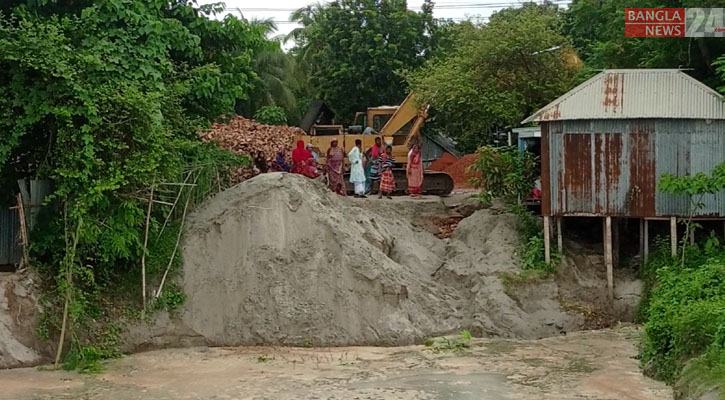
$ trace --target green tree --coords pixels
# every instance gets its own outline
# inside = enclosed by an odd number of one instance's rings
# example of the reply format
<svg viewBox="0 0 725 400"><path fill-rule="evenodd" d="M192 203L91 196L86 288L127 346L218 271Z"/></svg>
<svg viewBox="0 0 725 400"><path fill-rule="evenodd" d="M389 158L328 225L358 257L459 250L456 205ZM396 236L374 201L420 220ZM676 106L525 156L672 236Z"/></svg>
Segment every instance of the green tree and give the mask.
<svg viewBox="0 0 725 400"><path fill-rule="evenodd" d="M498 129L518 125L526 116L568 90L574 85L578 67L576 56L572 53L568 39L561 34L561 18L558 9L547 5L541 6L530 3L519 9L503 11L493 16L488 24L481 26L466 24L459 26L450 56L444 59L436 59L408 75L408 79L420 102L431 104L433 110L432 127L458 139L464 150L474 150L478 145L487 143L491 133Z"/></svg>
<svg viewBox="0 0 725 400"><path fill-rule="evenodd" d="M0 175L5 183L22 177L52 178L55 188L48 211L49 215L32 234L35 262L42 275L57 283L51 305L65 299L63 325L68 327L75 354L111 354L111 352L82 352L78 345L89 336L77 334L84 322L102 318L98 294L116 290L131 279L138 279L141 255L161 258L165 219L171 218L171 227L181 214L155 208L149 219L150 231L162 240L149 240L148 252L143 241L149 188L156 182L172 182L191 177L197 184L195 191L179 189L182 200L204 198L211 169L241 162L235 157L199 142L196 132L221 115L232 113L237 102L248 97L254 83L253 56L266 42L263 29L228 15L221 21L208 18L219 6L195 8L185 2L159 0L35 1L15 1L4 4L0 19L0 132ZM55 319L50 327L62 326ZM173 244L178 236L171 234Z"/></svg>
<svg viewBox="0 0 725 400"><path fill-rule="evenodd" d="M574 0L565 15L565 31L587 65L594 69L615 68L692 68L690 75L714 87L717 83L713 62L725 52L725 42L718 38L625 38L625 7L668 7L672 8L705 7L722 7L722 0L668 0L664 2L651 0L612 0L608 1L592 0Z"/></svg>
<svg viewBox="0 0 725 400"><path fill-rule="evenodd" d="M403 70L420 66L430 46L430 34L433 23L432 14L432 4L427 0L421 12L407 10L407 2L403 0L339 0L324 6L310 6L292 15L303 22L303 28L292 33L301 44L297 54L309 63L310 83L315 91L315 95L329 103L341 121L350 121L355 112L374 105L397 104L404 98L406 86L404 80L399 74Z"/></svg>
<svg viewBox="0 0 725 400"><path fill-rule="evenodd" d="M296 93L300 88L299 80L301 76L297 71L295 57L282 51L280 42L275 39L268 41L255 53L252 66L256 76L253 81L253 88L248 99L240 102L237 108L237 112L251 118L261 107L270 106L281 107L285 112L288 119L296 121L300 118L300 111L297 106ZM261 29L265 36L269 36L278 29L273 20L251 20L251 24Z"/></svg>
<svg viewBox="0 0 725 400"><path fill-rule="evenodd" d="M686 249L690 236L694 235L693 227L693 218L704 205L702 202L706 195L713 195L725 189L725 162L714 167L709 175L702 173L698 173L692 176L684 176L680 177L670 174L663 174L660 179L657 185L658 190L669 194L687 197L689 205L687 212L687 219L685 223L686 231L683 241L681 259L681 263L684 268L685 261Z"/></svg>

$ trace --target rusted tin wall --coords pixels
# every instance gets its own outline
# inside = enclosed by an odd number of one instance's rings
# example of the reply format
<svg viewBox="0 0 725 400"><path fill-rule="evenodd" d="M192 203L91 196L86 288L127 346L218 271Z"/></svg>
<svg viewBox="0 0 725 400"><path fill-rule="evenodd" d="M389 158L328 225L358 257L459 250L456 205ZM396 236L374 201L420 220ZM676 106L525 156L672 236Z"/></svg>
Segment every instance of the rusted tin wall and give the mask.
<svg viewBox="0 0 725 400"><path fill-rule="evenodd" d="M19 242L19 234L20 228L18 212L16 210L0 209L0 265L8 265L20 263L21 258L21 248Z"/></svg>
<svg viewBox="0 0 725 400"><path fill-rule="evenodd" d="M708 122L704 120L657 120L656 125L657 134L656 149L657 158L656 165L656 176L658 177L665 173L671 173L679 176L692 175L699 173L710 173L713 167L725 161L725 121L719 120ZM656 215L661 216L672 216L687 215L689 200L683 196L674 196L662 193L656 193ZM696 212L701 216L712 216L725 217L725 192L704 196L702 202L704 206Z"/></svg>
<svg viewBox="0 0 725 400"><path fill-rule="evenodd" d="M542 179L546 206L542 211L551 215L575 215L647 217L664 216L686 216L688 199L656 192L656 183L660 176L666 172L682 175L699 172L709 172L713 166L725 161L725 121L645 119L629 120L604 119L600 120L571 120L546 122L542 124L547 150L542 146L543 173L547 172L548 179ZM707 197L701 215L725 215L725 192Z"/></svg>

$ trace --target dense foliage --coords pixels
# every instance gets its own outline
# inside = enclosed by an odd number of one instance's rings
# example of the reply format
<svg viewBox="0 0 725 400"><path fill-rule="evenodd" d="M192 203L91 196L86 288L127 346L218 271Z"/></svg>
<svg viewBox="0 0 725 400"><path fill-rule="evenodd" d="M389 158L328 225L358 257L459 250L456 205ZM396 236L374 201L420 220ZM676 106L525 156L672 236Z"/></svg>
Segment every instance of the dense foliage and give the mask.
<svg viewBox="0 0 725 400"><path fill-rule="evenodd" d="M261 49L254 54L252 64L255 76L252 82L253 87L246 100L240 101L237 106L237 112L249 118L253 118L256 113L263 107L279 107L285 112L285 121L289 120L294 123L298 123L301 116L306 110L299 107L298 98L309 95L303 82L304 76L300 71L293 55L283 52L280 41L270 40L264 43ZM252 20L250 24L260 28L265 36L271 36L277 27L272 20Z"/></svg>
<svg viewBox="0 0 725 400"><path fill-rule="evenodd" d="M681 241L681 257L672 257L668 241L661 240L656 251L646 265L643 274L645 283L644 298L640 306L640 319L645 322L645 334L641 355L647 371L657 378L673 383L680 381L679 386L694 397L725 382L725 248L713 231L698 244L691 245L689 238L700 226L692 223L693 217L701 207L704 196L720 192L725 186L725 163L715 167L710 174L699 173L692 176L677 177L670 174L663 175L658 182L658 191L688 197L690 205L686 225L686 234Z"/></svg>
<svg viewBox="0 0 725 400"><path fill-rule="evenodd" d="M642 363L653 376L671 383L679 382L678 386L695 397L703 391L722 385L725 380L725 249L715 235L711 235L698 245L686 247L687 256L685 266L677 259L670 256L669 242L663 240L658 251L654 252L645 269L646 296L642 306L642 318L645 323L645 332L642 351Z"/></svg>
<svg viewBox="0 0 725 400"><path fill-rule="evenodd" d="M529 152L521 152L517 147L504 147L482 146L478 148L476 161L469 168L476 173L472 179L473 185L481 190L479 194L484 204L490 204L494 198L503 198L511 203L519 202L527 197L534 187L535 180L539 173L537 166L537 157Z"/></svg>
<svg viewBox="0 0 725 400"><path fill-rule="evenodd" d="M693 227L693 218L704 205L703 200L707 194L713 196L725 189L725 162L713 168L710 174L706 174L701 172L691 176L677 176L670 174L664 174L658 182L657 187L659 191L678 196L683 196L687 198L689 206L687 215L685 235L683 239L686 244L692 234L694 236ZM681 262L684 266L685 258L685 250L683 247L681 259Z"/></svg>
<svg viewBox="0 0 725 400"><path fill-rule="evenodd" d="M177 193L182 203L204 197L212 179L222 179L226 165L240 164L241 160L212 146L202 145L194 133L218 116L233 112L236 103L247 98L256 76L252 64L254 53L265 46L262 28L230 16L218 21L206 18L213 8L195 9L186 2L123 0L102 0L90 2L14 1L0 16L0 131L0 174L5 182L20 178L51 178L55 186L44 223L31 234L37 265L47 278L57 278L57 299L64 300L69 330L101 315L97 294L105 287L122 290L118 282L139 282L139 260L144 253L144 232L150 187L165 183L172 202ZM150 217L149 263L167 266L160 258L169 256L168 242L176 243L175 221L181 213L181 205L173 213L167 208L156 207ZM43 330L51 333L60 326L59 318L48 318ZM185 190L188 186L170 184L185 181L198 183L194 190ZM79 343L82 337L72 334L73 343ZM119 279L128 275L136 279Z"/></svg>
<svg viewBox="0 0 725 400"><path fill-rule="evenodd" d="M257 110L253 117L257 121L264 124L275 125L287 125L287 117L284 110L280 107L272 106L263 106Z"/></svg>
<svg viewBox="0 0 725 400"><path fill-rule="evenodd" d="M434 123L439 130L459 140L466 150L473 150L479 145L490 143L490 135L498 129L518 126L520 122L534 111L565 92L574 85L578 67L576 56L572 54L569 41L561 32L562 19L560 11L554 6L541 6L530 3L519 9L508 9L494 15L488 24L480 26L462 24L457 28L449 58L436 58L425 66L409 75L408 80L419 101L431 104L434 112Z"/></svg>
<svg viewBox="0 0 725 400"><path fill-rule="evenodd" d="M338 120L349 123L356 112L371 106L398 104L405 98L406 85L400 74L403 70L415 68L421 65L430 45L431 32L433 28L432 3L428 0L424 3L422 12L409 11L405 0L340 0L324 5L311 6L297 12L294 16L305 26L293 33L300 47L297 51L302 62L308 65L310 82L314 89L316 96L326 101L336 113Z"/></svg>
<svg viewBox="0 0 725 400"><path fill-rule="evenodd" d="M718 83L713 62L725 53L725 42L720 38L671 38L663 39L641 38L626 38L624 33L625 7L670 7L674 8L685 7L722 7L722 0L669 0L665 2L650 0L610 0L606 1L594 0L574 0L566 13L565 30L582 58L589 68L595 69L612 68L693 68L687 73L709 85L715 87Z"/></svg>

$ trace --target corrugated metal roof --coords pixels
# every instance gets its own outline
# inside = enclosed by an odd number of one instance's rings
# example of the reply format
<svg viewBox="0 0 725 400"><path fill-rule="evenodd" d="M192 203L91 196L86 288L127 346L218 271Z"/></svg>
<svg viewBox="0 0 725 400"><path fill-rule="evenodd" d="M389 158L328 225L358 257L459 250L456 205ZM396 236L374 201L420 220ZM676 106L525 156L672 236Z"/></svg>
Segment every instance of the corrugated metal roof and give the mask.
<svg viewBox="0 0 725 400"><path fill-rule="evenodd" d="M679 70L673 69L613 69L602 72L563 95L524 120L522 124L537 121L592 119L670 118L677 119L725 119L725 103L717 92Z"/></svg>
<svg viewBox="0 0 725 400"><path fill-rule="evenodd" d="M523 138L529 138L533 137L540 138L541 136L541 132L540 127L536 126L537 127L521 127L512 129L513 133L516 133L520 139Z"/></svg>
<svg viewBox="0 0 725 400"><path fill-rule="evenodd" d="M461 153L455 148L456 142L452 138L440 134L430 133L423 133L422 136L428 139L432 142L439 146L442 150L451 154L457 157L461 157Z"/></svg>

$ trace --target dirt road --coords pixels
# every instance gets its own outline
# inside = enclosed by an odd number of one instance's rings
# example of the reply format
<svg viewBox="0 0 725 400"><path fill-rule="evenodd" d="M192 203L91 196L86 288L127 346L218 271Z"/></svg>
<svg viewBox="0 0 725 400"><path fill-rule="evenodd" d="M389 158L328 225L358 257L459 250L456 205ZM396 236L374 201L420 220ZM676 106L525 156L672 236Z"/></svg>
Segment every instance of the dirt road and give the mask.
<svg viewBox="0 0 725 400"><path fill-rule="evenodd" d="M109 362L104 373L92 377L61 371L45 372L33 369L0 370L0 399L26 400L55 399L113 399L117 400L212 399L442 399L510 400L521 399L614 399L651 400L672 399L671 390L665 385L642 376L634 358L638 331L630 326L609 330L573 333L565 336L536 340L473 339L468 350L435 352L423 346L390 347L304 348L279 348L265 347L172 349L137 354Z"/></svg>

